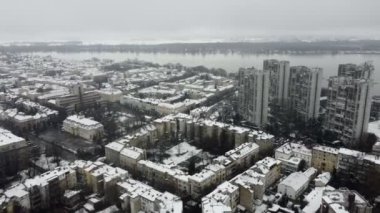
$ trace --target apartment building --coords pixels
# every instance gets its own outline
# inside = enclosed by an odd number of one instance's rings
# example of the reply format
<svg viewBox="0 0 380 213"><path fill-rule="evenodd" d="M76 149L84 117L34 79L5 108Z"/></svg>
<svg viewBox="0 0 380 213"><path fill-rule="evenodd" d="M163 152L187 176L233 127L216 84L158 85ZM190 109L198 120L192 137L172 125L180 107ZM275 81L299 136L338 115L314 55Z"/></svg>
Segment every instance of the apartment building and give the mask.
<svg viewBox="0 0 380 213"><path fill-rule="evenodd" d="M230 183L231 182L225 182L221 184L214 190L214 191L202 198L202 212L205 213L210 213L231 212L235 212L239 203L239 187Z"/></svg>
<svg viewBox="0 0 380 213"><path fill-rule="evenodd" d="M121 203L121 207L123 211L132 213L145 212L160 212L183 213L183 205L182 201L179 197L168 192L160 192L149 186L139 181L128 179L118 183L118 188L119 200Z"/></svg>
<svg viewBox="0 0 380 213"><path fill-rule="evenodd" d="M344 148L340 148L338 156L337 173L338 177L344 182L352 181L354 182L358 182L362 184L366 183L369 178L377 178L375 177L371 177L371 173L374 171L380 172L380 157L378 156L368 154L354 150Z"/></svg>
<svg viewBox="0 0 380 213"><path fill-rule="evenodd" d="M7 206L7 209L15 209L15 206L20 206L27 211L33 210L37 212L40 210L47 209L51 206L55 204L59 203L60 199L63 195L66 189L70 189L77 185L76 173L75 168L68 166L64 167L59 167L53 170L34 177L34 178L27 179L20 183L14 185L6 189L3 198L0 194L0 206L4 205Z"/></svg>
<svg viewBox="0 0 380 213"><path fill-rule="evenodd" d="M117 194L117 183L124 180L129 177L129 173L125 170L117 167L110 166L102 162L98 161L95 162L78 160L74 162L76 169L78 182L85 186L89 191L93 193L104 194L106 201L115 201L118 199Z"/></svg>
<svg viewBox="0 0 380 213"><path fill-rule="evenodd" d="M318 118L319 114L320 102L320 95L321 91L322 79L323 72L321 68L311 68L304 66L290 66L289 92L289 105L292 110L294 110L299 118L305 121L314 118Z"/></svg>
<svg viewBox="0 0 380 213"><path fill-rule="evenodd" d="M238 75L239 98L238 103L239 107L238 111L241 116L247 121L259 127L263 127L267 124L268 116L268 111L269 91L270 85L269 76L270 72L266 70L258 70L252 67L253 68L240 68Z"/></svg>
<svg viewBox="0 0 380 213"><path fill-rule="evenodd" d="M325 116L324 128L337 134L340 140L345 143L351 145L356 143L362 138L363 134L367 132L371 106L373 85L372 74L374 70L374 66L369 62L360 65L350 64L343 64L339 65L338 76L330 77L328 81L328 99L327 110Z"/></svg>
<svg viewBox="0 0 380 213"><path fill-rule="evenodd" d="M335 148L326 146L322 146L318 145L319 146L314 146L312 150L312 158L311 163L312 167L316 168L320 172L325 171L323 172L328 172L332 173L337 170L336 169L337 167L339 150Z"/></svg>
<svg viewBox="0 0 380 213"><path fill-rule="evenodd" d="M269 104L273 104L277 103L279 106L283 106L287 104L289 93L289 88L290 70L289 61L281 61L274 59L267 59L269 60L264 60L263 65L263 70L268 70L270 74L269 79L270 79L269 98Z"/></svg>
<svg viewBox="0 0 380 213"><path fill-rule="evenodd" d="M255 200L262 200L264 195L265 189L271 185L280 178L280 161L274 159L270 157L267 157L257 162L251 167L242 173L233 178L229 181L221 184L212 192L202 198L202 213L236 212L238 210L245 210L249 212L254 212L255 208Z"/></svg>

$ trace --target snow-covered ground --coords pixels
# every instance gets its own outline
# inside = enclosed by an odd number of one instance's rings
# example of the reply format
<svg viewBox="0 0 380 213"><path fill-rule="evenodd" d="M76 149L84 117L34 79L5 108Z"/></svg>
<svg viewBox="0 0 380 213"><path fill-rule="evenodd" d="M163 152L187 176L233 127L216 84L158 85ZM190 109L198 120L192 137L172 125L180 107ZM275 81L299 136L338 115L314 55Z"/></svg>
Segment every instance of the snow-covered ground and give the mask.
<svg viewBox="0 0 380 213"><path fill-rule="evenodd" d="M167 154L171 156L163 160L163 163L169 165L177 165L181 163L202 152L202 150L195 147L186 142L183 142L171 148L165 152Z"/></svg>

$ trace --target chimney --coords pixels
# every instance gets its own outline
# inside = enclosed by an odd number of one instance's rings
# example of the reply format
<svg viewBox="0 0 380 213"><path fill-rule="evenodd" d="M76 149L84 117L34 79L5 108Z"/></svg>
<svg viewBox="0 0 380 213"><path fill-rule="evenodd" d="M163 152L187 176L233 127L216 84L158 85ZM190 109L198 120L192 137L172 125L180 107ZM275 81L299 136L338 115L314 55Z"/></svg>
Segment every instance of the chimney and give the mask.
<svg viewBox="0 0 380 213"><path fill-rule="evenodd" d="M352 192L351 191L348 195L348 207L350 212L354 212L353 211L355 207L355 194Z"/></svg>

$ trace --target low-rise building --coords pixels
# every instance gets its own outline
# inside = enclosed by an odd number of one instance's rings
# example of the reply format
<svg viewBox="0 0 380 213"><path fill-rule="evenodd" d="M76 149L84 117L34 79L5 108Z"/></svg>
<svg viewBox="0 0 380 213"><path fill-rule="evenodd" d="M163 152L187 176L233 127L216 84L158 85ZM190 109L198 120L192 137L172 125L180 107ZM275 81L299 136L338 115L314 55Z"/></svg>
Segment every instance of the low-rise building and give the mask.
<svg viewBox="0 0 380 213"><path fill-rule="evenodd" d="M134 174L136 174L137 164L139 160L145 160L146 158L146 150L131 146L127 146L120 151L120 167L125 168L130 172Z"/></svg>
<svg viewBox="0 0 380 213"><path fill-rule="evenodd" d="M68 117L64 120L62 130L71 134L75 136L78 136L90 141L100 140L104 132L104 128L102 124L98 122L88 118L86 118L83 116L73 115Z"/></svg>
<svg viewBox="0 0 380 213"><path fill-rule="evenodd" d="M306 202L307 203L302 210L303 213L314 213L319 212L321 206L323 193L326 190L336 190L332 187L330 186L327 186L323 187L315 187L311 192L306 195L305 194L304 202Z"/></svg>
<svg viewBox="0 0 380 213"><path fill-rule="evenodd" d="M303 144L293 143L285 143L280 147L275 150L275 157L277 160L284 161L282 165L284 171L293 172L298 171L299 167L296 167L296 164L300 166L301 162L298 161L304 161L307 167L311 166L312 155L312 151L304 145ZM296 169L294 170L291 169Z"/></svg>
<svg viewBox="0 0 380 213"><path fill-rule="evenodd" d="M322 202L320 212L344 213L354 212L367 213L372 213L373 208L365 198L357 192L352 190L349 190L345 188L334 190L325 190L323 193Z"/></svg>
<svg viewBox="0 0 380 213"><path fill-rule="evenodd" d="M221 184L220 184L215 190L206 196L202 198L202 212L205 213L214 213L235 212L237 207L239 203L239 187L230 183L231 182L225 182Z"/></svg>
<svg viewBox="0 0 380 213"><path fill-rule="evenodd" d="M15 175L19 171L27 168L29 164L28 165L29 160L30 152L29 146L25 139L17 136L11 133L10 131L0 128L0 179L8 176Z"/></svg>
<svg viewBox="0 0 380 213"><path fill-rule="evenodd" d="M233 178L230 182L238 186L240 195L239 198L239 204L248 210L253 211L255 207L254 202L256 200L262 200L266 189L279 179L281 174L280 161L277 160L270 157L267 157L257 162L254 166L253 166L244 172Z"/></svg>
<svg viewBox="0 0 380 213"><path fill-rule="evenodd" d="M4 108L5 109L0 108L0 120L9 122L13 125L20 130L27 131L36 130L45 127L57 117L58 111L49 108L41 105L35 102L16 97L13 99L11 95L7 94L6 97L9 98L5 103L9 106Z"/></svg>
<svg viewBox="0 0 380 213"><path fill-rule="evenodd" d="M277 190L280 193L289 197L290 199L295 200L306 190L311 180L316 173L318 171L312 167L310 168L304 172L295 172L291 174L282 181L279 184Z"/></svg>
<svg viewBox="0 0 380 213"><path fill-rule="evenodd" d="M378 156L368 154L354 150L344 148L340 148L339 151L337 169L337 174L340 179L344 182L352 182L350 181L358 182L364 184L371 178L379 178L373 176L375 171L380 172L380 157Z"/></svg>
<svg viewBox="0 0 380 213"><path fill-rule="evenodd" d="M30 179L26 179L23 183L24 189L29 193L30 203L30 208L37 211L38 210L46 209L53 205L58 203L64 194L65 190L69 189L73 189L77 183L77 179L75 167L68 166L64 167L58 167L55 169Z"/></svg>
<svg viewBox="0 0 380 213"><path fill-rule="evenodd" d="M255 208L255 200L262 200L264 195L265 189L271 185L280 178L280 161L277 160L270 157L266 157L258 162L247 170L228 181L221 184L214 191L202 198L202 212L206 213L229 212L234 212L238 209L244 209L250 212L254 212Z"/></svg>
<svg viewBox="0 0 380 213"><path fill-rule="evenodd" d="M339 150L335 148L331 147L323 146L314 146L312 150L312 166L320 171L324 171L332 173L336 170L338 159Z"/></svg>
<svg viewBox="0 0 380 213"><path fill-rule="evenodd" d="M117 183L127 178L129 175L127 171L123 169L117 167L113 167L106 164L98 161L94 162L77 160L79 161L75 161L75 165L77 169L78 177L81 181L81 183L85 185L88 190L94 193L104 194L107 201L117 201Z"/></svg>
<svg viewBox="0 0 380 213"><path fill-rule="evenodd" d="M160 212L183 213L183 206L182 201L179 197L168 192L160 192L149 186L141 182L132 179L128 179L119 183L118 182L119 199L123 211L132 213L145 212Z"/></svg>

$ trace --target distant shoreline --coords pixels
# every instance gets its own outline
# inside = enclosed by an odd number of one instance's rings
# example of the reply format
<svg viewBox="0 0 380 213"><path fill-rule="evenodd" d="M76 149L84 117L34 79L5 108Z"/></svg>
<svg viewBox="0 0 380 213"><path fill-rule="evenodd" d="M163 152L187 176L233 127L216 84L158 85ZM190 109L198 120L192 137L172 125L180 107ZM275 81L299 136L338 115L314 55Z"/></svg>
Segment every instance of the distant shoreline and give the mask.
<svg viewBox="0 0 380 213"><path fill-rule="evenodd" d="M264 42L260 43L244 42L234 42L224 43L220 42L210 43L178 43L156 44L120 44L116 45L100 44L93 44L87 45L80 42L44 43L20 43L16 44L0 45L0 52L26 53L31 52L50 52L69 53L92 52L118 52L141 53L156 53L179 54L239 54L243 55L262 54L292 54L290 55L309 54L380 54L380 40L361 40L359 41L328 41L306 42Z"/></svg>

